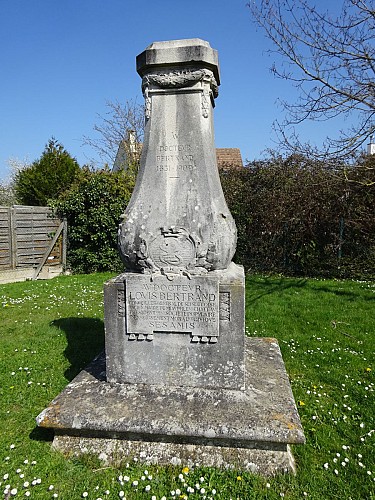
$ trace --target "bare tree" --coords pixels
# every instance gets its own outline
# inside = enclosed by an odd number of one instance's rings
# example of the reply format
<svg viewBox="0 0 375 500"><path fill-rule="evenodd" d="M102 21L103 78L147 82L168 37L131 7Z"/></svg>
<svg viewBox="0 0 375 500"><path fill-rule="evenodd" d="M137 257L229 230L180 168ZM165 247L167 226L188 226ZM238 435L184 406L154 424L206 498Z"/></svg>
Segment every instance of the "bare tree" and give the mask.
<svg viewBox="0 0 375 500"><path fill-rule="evenodd" d="M287 150L302 153L312 152L312 148L301 143L296 132L296 126L305 120L322 121L336 117L349 118L352 125L346 130L341 130L337 137L328 137L320 154L328 157L338 157L347 159L356 154L374 132L375 94L374 78L375 74L375 0L343 0L341 12L336 15L319 11L310 0L255 0L248 5L257 24L264 29L266 36L273 42L275 52L282 56L282 62L279 66L273 65L272 72L278 77L290 81L298 88L299 96L295 103L282 102L286 115L285 121L274 124L281 143Z"/></svg>
<svg viewBox="0 0 375 500"><path fill-rule="evenodd" d="M8 173L7 177L0 182L0 206L11 206L18 203L19 201L16 194L15 186L17 175L23 170L30 167L30 162L28 158L23 159L15 158L10 158L7 160L8 168Z"/></svg>
<svg viewBox="0 0 375 500"><path fill-rule="evenodd" d="M15 204L16 204L17 200L14 190L13 185L10 184L3 181L0 181L0 206L11 206Z"/></svg>
<svg viewBox="0 0 375 500"><path fill-rule="evenodd" d="M116 157L120 151L125 152L127 157L134 161L134 145L142 145L144 129L144 106L137 103L137 100L129 100L122 104L117 101L114 102L110 101L106 102L107 110L105 116L98 114L100 122L93 127L94 131L97 132L97 137L92 138L85 136L83 138L83 144L92 147L99 155L102 160L111 166L115 163Z"/></svg>

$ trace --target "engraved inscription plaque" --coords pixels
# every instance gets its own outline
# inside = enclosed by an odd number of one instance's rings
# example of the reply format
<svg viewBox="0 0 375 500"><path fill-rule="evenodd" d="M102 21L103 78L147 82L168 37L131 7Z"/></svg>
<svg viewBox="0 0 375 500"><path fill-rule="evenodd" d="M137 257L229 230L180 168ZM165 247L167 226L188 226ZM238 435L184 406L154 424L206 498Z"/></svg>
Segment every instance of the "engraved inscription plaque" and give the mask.
<svg viewBox="0 0 375 500"><path fill-rule="evenodd" d="M136 276L128 275L126 282L126 311L127 333L132 336L136 335L147 336L152 339L154 333L188 333L192 335L192 342L216 342L219 334L219 283L216 277L197 276L187 277L176 275L172 280L164 276L158 276L140 275Z"/></svg>

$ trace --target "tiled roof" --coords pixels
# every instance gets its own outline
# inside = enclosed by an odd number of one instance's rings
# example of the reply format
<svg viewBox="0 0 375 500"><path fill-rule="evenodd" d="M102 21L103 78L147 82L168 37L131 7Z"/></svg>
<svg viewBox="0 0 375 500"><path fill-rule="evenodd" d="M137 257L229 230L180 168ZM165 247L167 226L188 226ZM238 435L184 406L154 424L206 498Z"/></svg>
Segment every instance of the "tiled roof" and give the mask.
<svg viewBox="0 0 375 500"><path fill-rule="evenodd" d="M243 163L241 153L239 148L216 148L216 153L217 163L219 168L243 168ZM121 170L127 164L127 160L128 154L122 142L119 147L113 167L113 171ZM134 152L134 159L139 160L142 148L142 143L138 143Z"/></svg>

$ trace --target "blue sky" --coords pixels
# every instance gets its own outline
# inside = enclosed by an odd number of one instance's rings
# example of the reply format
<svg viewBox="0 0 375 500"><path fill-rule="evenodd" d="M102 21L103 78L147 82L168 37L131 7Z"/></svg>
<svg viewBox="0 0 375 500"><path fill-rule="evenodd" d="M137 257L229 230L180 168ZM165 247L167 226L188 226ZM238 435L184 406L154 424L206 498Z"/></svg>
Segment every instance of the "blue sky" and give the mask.
<svg viewBox="0 0 375 500"><path fill-rule="evenodd" d="M136 2L124 0L0 0L0 180L8 175L7 159L12 158L34 160L40 157L46 143L54 135L83 166L96 153L82 143L82 136L96 137L92 127L98 122L97 114L105 114L107 101L125 101L136 97L141 102L141 81L135 69L135 57L154 41L201 37L219 52L221 75L220 93L215 107L215 134L217 147L240 147L244 161L259 158L264 150L275 145L271 122L284 115L276 99L294 99L295 91L289 83L274 79L269 70L275 56L267 54L269 43L252 22L245 0L145 0ZM319 142L332 130L332 124L305 124L302 130L303 138Z"/></svg>

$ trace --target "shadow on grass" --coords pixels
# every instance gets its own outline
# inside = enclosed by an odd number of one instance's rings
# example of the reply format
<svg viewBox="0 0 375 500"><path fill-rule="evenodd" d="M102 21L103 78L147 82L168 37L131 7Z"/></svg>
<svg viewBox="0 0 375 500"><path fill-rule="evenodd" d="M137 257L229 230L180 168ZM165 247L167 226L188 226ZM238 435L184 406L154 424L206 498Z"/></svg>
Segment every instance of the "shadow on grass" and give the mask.
<svg viewBox="0 0 375 500"><path fill-rule="evenodd" d="M104 324L102 320L95 318L84 318L71 317L67 318L62 318L52 321L52 325L65 333L68 344L64 354L70 363L70 367L64 373L65 377L70 381L99 353L104 350Z"/></svg>
<svg viewBox="0 0 375 500"><path fill-rule="evenodd" d="M29 435L30 439L37 441L48 442L52 442L54 437L54 430L52 429L47 428L35 427L30 433Z"/></svg>
<svg viewBox="0 0 375 500"><path fill-rule="evenodd" d="M310 288L313 291L330 293L339 297L343 297L353 301L359 298L367 301L370 300L375 300L375 296L365 296L361 293L353 291L345 290L340 289L338 284L327 285L323 285L321 280L316 282L305 278L286 278L282 277L278 278L272 277L265 277L260 280L247 277L246 282L246 290L247 304L251 304L265 296L276 293L280 293L289 289L300 289L306 287Z"/></svg>
<svg viewBox="0 0 375 500"><path fill-rule="evenodd" d="M64 353L70 363L70 367L65 371L64 376L70 381L84 368L89 364L97 354L104 350L104 326L103 321L95 318L84 318L71 317L67 318L62 318L52 321L50 324L59 330L63 331L67 339L67 346ZM36 426L29 435L30 439L38 441L53 441L54 435L54 428L44 428Z"/></svg>
<svg viewBox="0 0 375 500"><path fill-rule="evenodd" d="M307 283L307 279L296 279L276 278L272 277L270 278L264 277L261 281L257 280L253 280L249 276L246 280L246 300L247 304L251 304L255 302L265 296L270 295L274 293L279 293L285 290L293 288L300 288L305 287ZM252 284L254 285L255 290L252 290ZM260 292L259 287L263 287Z"/></svg>

